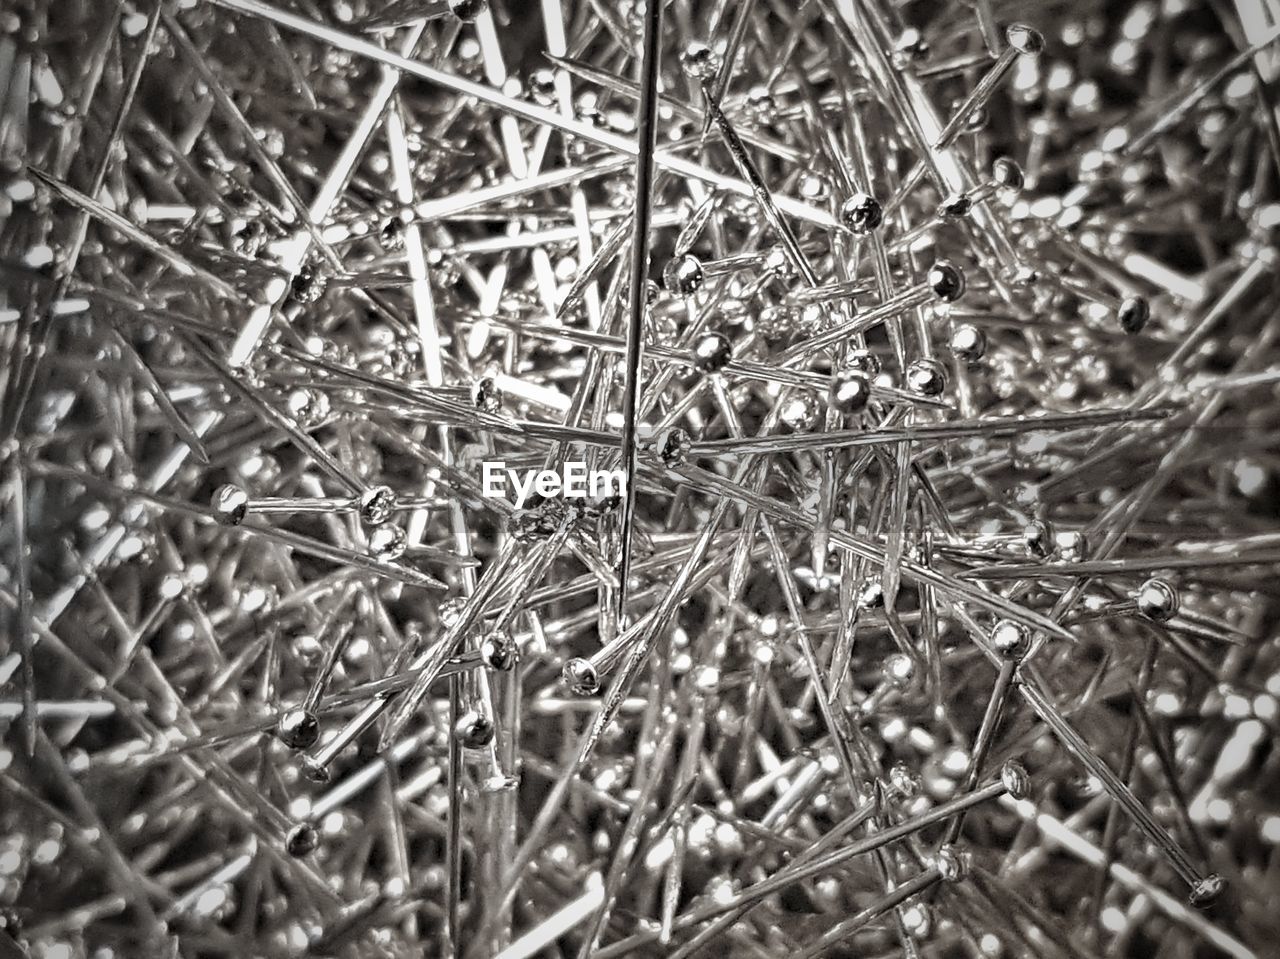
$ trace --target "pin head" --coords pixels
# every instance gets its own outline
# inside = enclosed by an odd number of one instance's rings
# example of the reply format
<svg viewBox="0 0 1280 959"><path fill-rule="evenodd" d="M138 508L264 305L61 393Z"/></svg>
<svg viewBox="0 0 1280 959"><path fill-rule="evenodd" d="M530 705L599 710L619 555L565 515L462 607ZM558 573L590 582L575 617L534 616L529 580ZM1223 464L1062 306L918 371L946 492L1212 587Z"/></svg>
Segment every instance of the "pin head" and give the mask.
<svg viewBox="0 0 1280 959"><path fill-rule="evenodd" d="M277 738L291 749L307 749L314 745L319 738L320 728L316 715L308 709L295 708L287 711L280 717L276 729Z"/></svg>
<svg viewBox="0 0 1280 959"><path fill-rule="evenodd" d="M972 198L965 193L951 194L943 200L938 209L938 213L942 217L950 219L958 219L968 216L972 209Z"/></svg>
<svg viewBox="0 0 1280 959"><path fill-rule="evenodd" d="M1006 39L1010 47L1019 54L1026 56L1036 56L1043 50L1044 46L1043 36L1035 29L1025 24L1015 23L1009 26L1006 31Z"/></svg>
<svg viewBox="0 0 1280 959"><path fill-rule="evenodd" d="M888 780L890 787L899 795L905 798L912 798L920 794L923 785L922 778L913 772L910 767L903 763L896 763L889 769Z"/></svg>
<svg viewBox="0 0 1280 959"><path fill-rule="evenodd" d="M1053 529L1046 521L1036 519L1032 521L1023 527L1021 534L1022 543L1032 555L1042 558L1049 556L1053 550L1055 541Z"/></svg>
<svg viewBox="0 0 1280 959"><path fill-rule="evenodd" d="M853 233L860 236L868 234L880 226L883 216L882 207L874 197L864 192L857 192L845 199L841 205L839 213L841 223Z"/></svg>
<svg viewBox="0 0 1280 959"><path fill-rule="evenodd" d="M318 844L318 833L315 827L308 822L296 824L288 833L285 840L285 848L287 853L294 858L304 857L312 852Z"/></svg>
<svg viewBox="0 0 1280 959"><path fill-rule="evenodd" d="M945 389L946 379L945 371L941 364L931 359L919 359L912 362L909 366L906 373L906 383L911 390L923 396L934 397L941 395Z"/></svg>
<svg viewBox="0 0 1280 959"><path fill-rule="evenodd" d="M694 345L693 350L694 365L700 371L706 373L715 373L724 368L732 358L732 346L727 337L717 332L708 332L701 335Z"/></svg>
<svg viewBox="0 0 1280 959"><path fill-rule="evenodd" d="M488 9L488 0L448 0L448 6L451 14L462 22L469 22L474 20Z"/></svg>
<svg viewBox="0 0 1280 959"><path fill-rule="evenodd" d="M518 659L518 647L512 635L504 630L497 630L488 634L480 644L479 651L481 660L487 668L497 671L508 671L514 668Z"/></svg>
<svg viewBox="0 0 1280 959"><path fill-rule="evenodd" d="M762 125L770 123L777 117L778 105L771 91L766 86L755 86L747 91L744 106L748 114L755 123Z"/></svg>
<svg viewBox="0 0 1280 959"><path fill-rule="evenodd" d="M1023 800L1029 795L1031 782L1028 772L1021 763L1014 761L1009 761L1002 766L1000 775L1002 784L1010 797L1016 800Z"/></svg>
<svg viewBox="0 0 1280 959"><path fill-rule="evenodd" d="M1128 296L1122 301L1117 311L1117 320L1122 330L1129 334L1136 334L1144 328L1150 317L1150 310L1148 302L1143 296Z"/></svg>
<svg viewBox="0 0 1280 959"><path fill-rule="evenodd" d="M902 918L904 927L913 938L919 940L927 940L932 934L935 926L934 909L930 904L923 902L915 902L905 907L902 911Z"/></svg>
<svg viewBox="0 0 1280 959"><path fill-rule="evenodd" d="M501 411L504 397L503 391L498 387L495 379L491 377L483 377L476 382L472 389L472 400L475 408L487 413L495 414Z"/></svg>
<svg viewBox="0 0 1280 959"><path fill-rule="evenodd" d="M899 653L890 656L886 659L883 671L885 681L898 690L906 689L910 685L915 673L915 665L911 658L904 654Z"/></svg>
<svg viewBox="0 0 1280 959"><path fill-rule="evenodd" d="M663 269L663 285L671 293L683 296L690 296L701 287L704 281L704 272L700 261L696 256L686 253L669 261Z"/></svg>
<svg viewBox="0 0 1280 959"><path fill-rule="evenodd" d="M788 277L793 273L794 269L792 262L786 252L785 248L779 244L775 244L764 251L762 263L764 270L771 274L782 277Z"/></svg>
<svg viewBox="0 0 1280 959"><path fill-rule="evenodd" d="M1088 541L1082 530L1067 530L1055 533L1055 547L1059 558L1067 562L1079 562L1086 558L1088 551Z"/></svg>
<svg viewBox="0 0 1280 959"><path fill-rule="evenodd" d="M293 651L304 666L311 667L317 664L324 657L324 647L314 635L309 633L298 633L293 639L291 644Z"/></svg>
<svg viewBox="0 0 1280 959"><path fill-rule="evenodd" d="M383 525L374 529L368 537L369 554L382 561L393 561L401 557L407 549L407 538L404 529L397 525Z"/></svg>
<svg viewBox="0 0 1280 959"><path fill-rule="evenodd" d="M532 71L529 78L529 84L530 92L535 100L543 105L548 106L555 102L556 89L556 76L555 71L547 67L539 67Z"/></svg>
<svg viewBox="0 0 1280 959"><path fill-rule="evenodd" d="M940 846L935 858L935 865L944 881L951 882L960 882L968 876L971 865L969 854L951 843Z"/></svg>
<svg viewBox="0 0 1280 959"><path fill-rule="evenodd" d="M670 467L678 466L685 462L692 445L692 439L685 429L678 427L674 427L658 434L655 438L653 447L664 464Z"/></svg>
<svg viewBox="0 0 1280 959"><path fill-rule="evenodd" d="M865 585L859 593L857 602L860 609L883 609L885 605L885 598L882 584L877 580L873 580Z"/></svg>
<svg viewBox="0 0 1280 959"><path fill-rule="evenodd" d="M600 681L598 672L588 659L574 657L566 662L562 670L562 680L569 689L580 696L593 695L599 691Z"/></svg>
<svg viewBox="0 0 1280 959"><path fill-rule="evenodd" d="M872 351L865 349L854 349L849 352L846 358L845 365L846 369L859 372L870 378L878 376L881 371L881 364L879 359Z"/></svg>
<svg viewBox="0 0 1280 959"><path fill-rule="evenodd" d="M821 412L819 400L814 394L806 391L791 394L784 399L779 410L779 420L788 428L797 432L804 432L812 429L817 422Z"/></svg>
<svg viewBox="0 0 1280 959"><path fill-rule="evenodd" d="M963 273L948 260L939 260L933 264L928 273L928 283L935 294L942 300L949 303L958 300L963 294L965 290L965 281Z"/></svg>
<svg viewBox="0 0 1280 959"><path fill-rule="evenodd" d="M397 505L397 498L393 490L386 486L379 485L371 487L362 492L359 498L359 515L362 522L367 525L376 526L383 524L389 520Z"/></svg>
<svg viewBox="0 0 1280 959"><path fill-rule="evenodd" d="M1138 611L1144 616L1156 622L1166 622L1177 614L1180 604L1179 594L1167 581L1151 577L1140 586L1135 598Z"/></svg>
<svg viewBox="0 0 1280 959"><path fill-rule="evenodd" d="M473 749L483 748L493 741L495 730L493 722L486 716L476 711L469 711L461 716L455 724L454 733L460 743L464 748Z"/></svg>
<svg viewBox="0 0 1280 959"><path fill-rule="evenodd" d="M314 429L323 423L330 413L330 403L328 395L319 389L301 388L290 392L287 403L290 414L298 425L305 430Z"/></svg>
<svg viewBox="0 0 1280 959"><path fill-rule="evenodd" d="M929 45L918 28L908 27L894 41L892 55L892 61L899 70L908 70L912 64L922 60L929 55Z"/></svg>
<svg viewBox="0 0 1280 959"><path fill-rule="evenodd" d="M298 304L309 305L318 302L323 296L327 282L322 274L318 273L311 266L303 265L294 276L290 284L290 298Z"/></svg>
<svg viewBox="0 0 1280 959"><path fill-rule="evenodd" d="M790 310L775 303L762 307L753 319L751 328L767 341L772 342L780 340L788 336L793 330L793 320Z"/></svg>
<svg viewBox="0 0 1280 959"><path fill-rule="evenodd" d="M231 240L231 246L233 250L243 256L250 258L256 257L268 239L268 230L261 220L249 220L233 233Z"/></svg>
<svg viewBox="0 0 1280 959"><path fill-rule="evenodd" d="M807 201L819 204L825 203L831 197L831 185L828 179L820 173L807 170L800 175L798 186L798 191L801 197Z"/></svg>
<svg viewBox="0 0 1280 959"><path fill-rule="evenodd" d="M1016 662L1021 660L1026 654L1030 646L1030 637L1027 628L1020 623L1005 619L998 622L992 630L990 640L993 648L1003 659Z"/></svg>
<svg viewBox="0 0 1280 959"><path fill-rule="evenodd" d="M834 377L830 393L831 403L840 412L849 415L864 411L871 397L871 382L867 375L859 370L842 370Z"/></svg>
<svg viewBox="0 0 1280 959"><path fill-rule="evenodd" d="M999 157L992 163L993 181L998 189L1012 193L1020 192L1023 188L1025 181L1024 174L1019 164L1007 157Z"/></svg>
<svg viewBox="0 0 1280 959"><path fill-rule="evenodd" d="M454 596L441 603L437 610L440 623L446 630L451 629L461 620L465 612L467 601L464 596Z"/></svg>
<svg viewBox="0 0 1280 959"><path fill-rule="evenodd" d="M1212 905L1218 900L1227 885L1219 874L1210 874L1197 882L1192 888L1188 898L1190 904L1198 908L1206 908Z"/></svg>
<svg viewBox="0 0 1280 959"><path fill-rule="evenodd" d="M222 526L239 526L247 514L249 506L249 499L247 493L240 487L230 484L221 486L214 492L211 502L216 521Z"/></svg>
<svg viewBox="0 0 1280 959"><path fill-rule="evenodd" d="M696 41L688 45L680 58L681 66L685 74L692 79L700 82L712 80L719 73L721 59L712 48L704 43Z"/></svg>
<svg viewBox="0 0 1280 959"><path fill-rule="evenodd" d="M961 324L955 328L950 339L950 347L953 353L957 358L966 363L977 363L985 354L987 346L987 339L985 333L977 327L971 324Z"/></svg>
<svg viewBox="0 0 1280 959"><path fill-rule="evenodd" d="M827 312L820 303L804 303L799 309L792 312L791 317L794 323L796 332L804 336L812 336L822 332L829 327L829 317Z"/></svg>

